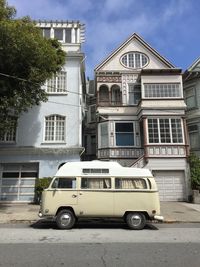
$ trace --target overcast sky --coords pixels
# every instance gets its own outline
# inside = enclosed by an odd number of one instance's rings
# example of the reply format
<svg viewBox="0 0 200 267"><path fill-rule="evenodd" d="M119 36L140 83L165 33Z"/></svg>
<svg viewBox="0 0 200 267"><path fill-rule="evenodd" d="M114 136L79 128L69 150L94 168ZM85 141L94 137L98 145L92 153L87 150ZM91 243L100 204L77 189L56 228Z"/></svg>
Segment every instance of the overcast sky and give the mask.
<svg viewBox="0 0 200 267"><path fill-rule="evenodd" d="M36 20L78 20L86 25L86 41L83 46L83 50L86 54L86 73L92 80L93 76L93 69L116 48L135 32L137 33L163 56L167 59L174 65L184 70L190 66L196 58L200 57L200 0L31 0L7 0L8 4L16 7L18 18L27 15Z"/></svg>

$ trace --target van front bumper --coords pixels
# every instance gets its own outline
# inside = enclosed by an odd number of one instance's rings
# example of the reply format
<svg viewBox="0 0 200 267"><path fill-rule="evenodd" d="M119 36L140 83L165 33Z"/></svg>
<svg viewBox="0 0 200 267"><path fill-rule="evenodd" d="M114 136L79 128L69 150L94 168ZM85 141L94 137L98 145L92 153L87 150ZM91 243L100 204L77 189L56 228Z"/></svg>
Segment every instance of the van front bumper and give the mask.
<svg viewBox="0 0 200 267"><path fill-rule="evenodd" d="M153 218L154 219L158 221L164 222L162 221L164 221L164 217L160 215L154 215Z"/></svg>

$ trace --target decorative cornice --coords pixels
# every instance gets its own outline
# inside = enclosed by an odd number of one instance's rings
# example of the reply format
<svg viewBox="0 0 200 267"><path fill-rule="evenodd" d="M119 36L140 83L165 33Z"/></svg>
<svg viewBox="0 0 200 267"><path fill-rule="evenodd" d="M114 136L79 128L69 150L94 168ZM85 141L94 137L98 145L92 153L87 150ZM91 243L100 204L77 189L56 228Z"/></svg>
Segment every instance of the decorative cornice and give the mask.
<svg viewBox="0 0 200 267"><path fill-rule="evenodd" d="M34 147L10 147L6 146L8 147L0 147L0 155L40 155L50 155L48 154L61 155L78 154L82 152L84 148L82 147L72 147L64 148L66 147L54 148L50 148L46 147L42 148Z"/></svg>
<svg viewBox="0 0 200 267"><path fill-rule="evenodd" d="M107 82L110 83L108 82L113 83L121 83L121 76L98 76L97 78L97 82Z"/></svg>

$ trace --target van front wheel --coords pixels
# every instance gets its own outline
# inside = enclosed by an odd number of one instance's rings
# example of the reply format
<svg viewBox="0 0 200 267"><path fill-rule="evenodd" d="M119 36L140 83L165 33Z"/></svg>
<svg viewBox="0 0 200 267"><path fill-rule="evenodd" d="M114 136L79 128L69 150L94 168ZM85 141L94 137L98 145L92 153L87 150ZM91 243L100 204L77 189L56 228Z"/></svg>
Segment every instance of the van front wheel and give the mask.
<svg viewBox="0 0 200 267"><path fill-rule="evenodd" d="M63 210L59 211L56 217L56 223L58 228L61 229L71 229L74 225L76 221L75 217L72 211L70 210L64 209L66 210Z"/></svg>
<svg viewBox="0 0 200 267"><path fill-rule="evenodd" d="M146 224L146 218L144 214L139 212L132 212L128 213L126 217L126 221L130 229L136 230L140 230L143 229Z"/></svg>

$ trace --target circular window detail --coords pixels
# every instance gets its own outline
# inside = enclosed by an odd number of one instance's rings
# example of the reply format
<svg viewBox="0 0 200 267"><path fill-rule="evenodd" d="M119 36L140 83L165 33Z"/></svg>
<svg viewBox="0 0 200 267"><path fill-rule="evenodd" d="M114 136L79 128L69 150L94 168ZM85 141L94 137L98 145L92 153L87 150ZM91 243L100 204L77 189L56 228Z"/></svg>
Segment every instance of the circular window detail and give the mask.
<svg viewBox="0 0 200 267"><path fill-rule="evenodd" d="M148 56L143 53L139 52L131 52L124 54L121 58L121 64L127 68L129 68L136 69L145 67L149 62L149 60Z"/></svg>

